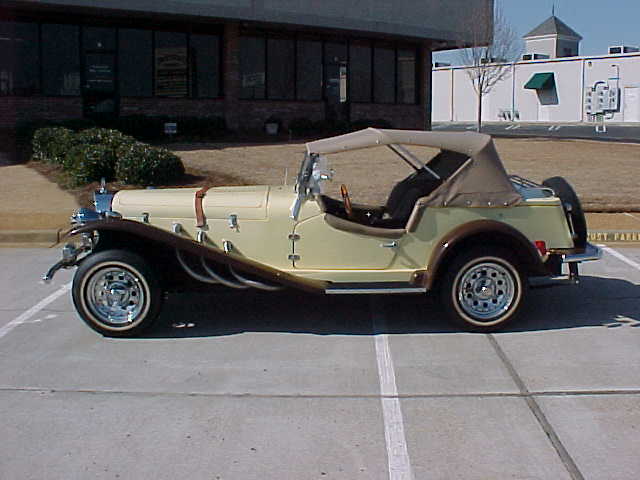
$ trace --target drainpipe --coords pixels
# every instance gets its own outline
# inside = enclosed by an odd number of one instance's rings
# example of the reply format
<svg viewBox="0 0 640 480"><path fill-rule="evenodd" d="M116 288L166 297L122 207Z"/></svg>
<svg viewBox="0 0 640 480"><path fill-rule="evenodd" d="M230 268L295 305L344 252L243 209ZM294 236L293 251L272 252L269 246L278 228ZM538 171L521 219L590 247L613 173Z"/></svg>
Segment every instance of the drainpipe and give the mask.
<svg viewBox="0 0 640 480"><path fill-rule="evenodd" d="M451 96L450 100L451 104L450 107L450 122L454 122L454 104L455 106L454 97L454 70L455 69L451 68Z"/></svg>
<svg viewBox="0 0 640 480"><path fill-rule="evenodd" d="M585 120L585 101L586 83L585 85L586 79L586 59L582 59L582 66L581 71L582 69L581 88L581 112L580 123L583 123Z"/></svg>
<svg viewBox="0 0 640 480"><path fill-rule="evenodd" d="M516 65L515 61L512 65L512 98L511 119L513 121L515 121L516 101L516 94L515 75Z"/></svg>

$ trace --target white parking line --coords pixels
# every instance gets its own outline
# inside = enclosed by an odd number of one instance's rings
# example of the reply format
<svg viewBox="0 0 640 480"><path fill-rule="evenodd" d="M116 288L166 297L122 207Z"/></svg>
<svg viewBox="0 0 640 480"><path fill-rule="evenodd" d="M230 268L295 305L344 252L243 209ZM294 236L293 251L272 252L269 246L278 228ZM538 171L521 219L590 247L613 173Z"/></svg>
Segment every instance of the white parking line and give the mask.
<svg viewBox="0 0 640 480"><path fill-rule="evenodd" d="M402 413L397 388L394 368L387 335L379 332L384 331L386 322L380 308L373 308L378 302L372 299L371 304L375 334L375 345L378 368L386 445L387 449L389 476L390 480L414 480L409 458Z"/></svg>
<svg viewBox="0 0 640 480"><path fill-rule="evenodd" d="M617 258L623 262L640 271L640 263L634 261L625 256L616 250L606 246L602 246L602 250L613 256Z"/></svg>
<svg viewBox="0 0 640 480"><path fill-rule="evenodd" d="M0 328L0 338L2 338L16 327L27 322L41 310L66 293L71 289L71 282L69 282L53 293L11 321L7 324Z"/></svg>

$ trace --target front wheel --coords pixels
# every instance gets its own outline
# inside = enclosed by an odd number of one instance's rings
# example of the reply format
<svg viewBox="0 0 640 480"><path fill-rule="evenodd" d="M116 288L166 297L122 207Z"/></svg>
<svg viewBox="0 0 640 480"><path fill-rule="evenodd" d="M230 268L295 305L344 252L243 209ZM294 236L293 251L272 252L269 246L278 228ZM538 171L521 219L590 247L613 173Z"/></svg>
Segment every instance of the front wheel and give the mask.
<svg viewBox="0 0 640 480"><path fill-rule="evenodd" d="M160 282L154 271L142 257L129 251L119 250L108 250L91 255L84 260L76 271L73 281L72 294L74 304L80 316L89 327L106 336L115 337L133 336L150 327L160 312L163 297Z"/></svg>
<svg viewBox="0 0 640 480"><path fill-rule="evenodd" d="M441 301L450 318L456 323L468 330L488 332L497 330L516 317L524 301L526 292L526 281L516 261L508 251L500 248L478 248L457 256L449 266L441 284Z"/></svg>

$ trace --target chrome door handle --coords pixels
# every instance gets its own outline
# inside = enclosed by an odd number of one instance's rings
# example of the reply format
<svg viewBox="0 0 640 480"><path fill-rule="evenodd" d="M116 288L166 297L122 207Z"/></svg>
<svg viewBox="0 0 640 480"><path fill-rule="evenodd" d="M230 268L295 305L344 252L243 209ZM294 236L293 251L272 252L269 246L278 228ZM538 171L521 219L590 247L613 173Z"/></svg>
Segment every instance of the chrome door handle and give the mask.
<svg viewBox="0 0 640 480"><path fill-rule="evenodd" d="M389 243L384 243L380 244L380 247L385 248L396 248L398 245L399 244L395 241L393 241Z"/></svg>

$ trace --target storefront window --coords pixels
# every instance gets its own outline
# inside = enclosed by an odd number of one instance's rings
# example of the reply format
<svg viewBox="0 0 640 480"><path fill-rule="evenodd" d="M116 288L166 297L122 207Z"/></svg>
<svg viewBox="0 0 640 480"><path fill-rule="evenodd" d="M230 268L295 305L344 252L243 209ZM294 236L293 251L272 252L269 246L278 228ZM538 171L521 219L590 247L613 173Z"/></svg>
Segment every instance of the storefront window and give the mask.
<svg viewBox="0 0 640 480"><path fill-rule="evenodd" d="M39 72L38 25L33 23L0 22L0 47L2 51L0 58L0 95L13 95L28 96L38 93L40 89Z"/></svg>
<svg viewBox="0 0 640 480"><path fill-rule="evenodd" d="M374 50L374 103L395 103L395 50L390 47L376 47Z"/></svg>
<svg viewBox="0 0 640 480"><path fill-rule="evenodd" d="M269 38L267 46L268 58L267 62L268 68L268 98L272 99L285 100L294 99L295 95L295 41L292 39L276 38Z"/></svg>
<svg viewBox="0 0 640 480"><path fill-rule="evenodd" d="M213 35L191 35L190 40L190 47L192 71L191 77L192 79L192 96L196 98L209 98L218 97L220 93L220 37Z"/></svg>
<svg viewBox="0 0 640 480"><path fill-rule="evenodd" d="M43 91L45 95L80 95L80 72L79 49L79 27L71 25L42 24L42 49Z"/></svg>
<svg viewBox="0 0 640 480"><path fill-rule="evenodd" d="M240 38L240 75L241 85L240 98L247 99L264 99L266 92L266 85L265 56L266 42L264 37L255 37L245 36Z"/></svg>
<svg viewBox="0 0 640 480"><path fill-rule="evenodd" d="M321 99L322 93L322 42L310 40L299 40L297 43L297 66L296 85L297 96L299 100L307 100L316 101Z"/></svg>
<svg viewBox="0 0 640 480"><path fill-rule="evenodd" d="M152 96L153 64L152 47L152 32L147 30L119 29L119 33L118 71L120 91L120 96L143 97L147 97Z"/></svg>
<svg viewBox="0 0 640 480"><path fill-rule="evenodd" d="M183 97L188 96L188 66L187 43L187 35L183 33L171 32L155 32L155 50L154 54L155 62L155 95L166 97Z"/></svg>
<svg viewBox="0 0 640 480"><path fill-rule="evenodd" d="M416 104L416 51L402 49L398 51L398 64L397 68L398 76L398 103L407 104Z"/></svg>
<svg viewBox="0 0 640 480"><path fill-rule="evenodd" d="M115 29L111 28L93 27L83 27L83 47L84 51L115 51L116 47L116 34Z"/></svg>
<svg viewBox="0 0 640 480"><path fill-rule="evenodd" d="M350 98L353 102L371 102L372 94L371 58L372 54L370 43L353 41L350 45L349 72Z"/></svg>

